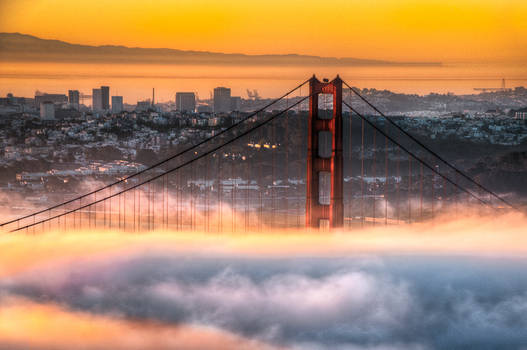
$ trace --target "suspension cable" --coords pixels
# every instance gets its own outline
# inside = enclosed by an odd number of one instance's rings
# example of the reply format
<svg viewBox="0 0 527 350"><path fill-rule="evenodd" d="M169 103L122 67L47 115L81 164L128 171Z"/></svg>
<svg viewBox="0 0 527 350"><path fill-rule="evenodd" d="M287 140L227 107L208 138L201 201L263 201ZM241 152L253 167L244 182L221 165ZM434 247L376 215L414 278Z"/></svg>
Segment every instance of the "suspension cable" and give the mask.
<svg viewBox="0 0 527 350"><path fill-rule="evenodd" d="M388 138L389 140L397 145L404 151L412 157L421 163L426 167L432 171L463 192L471 196L483 204L490 206L487 202L481 199L466 189L462 187L444 175L440 173L432 166L427 163L407 148L403 146L390 136L385 133L382 129L378 127L374 124L368 119L350 106L346 102L342 102L349 107L352 112L356 114L364 121L379 132L384 136Z"/></svg>
<svg viewBox="0 0 527 350"><path fill-rule="evenodd" d="M181 151L170 157L160 161L146 168L112 183L104 186L100 188L53 206L3 223L0 223L0 227L41 214L47 211L60 207L104 190L108 188L119 184L125 182L130 179L162 165L186 153L191 151L208 142L221 136L231 130L239 126L259 113L264 111L304 85L309 82L310 79L308 79L278 98L272 101L263 107L245 117L238 122L230 126L216 134L201 141L194 145L189 147L185 150Z"/></svg>
<svg viewBox="0 0 527 350"><path fill-rule="evenodd" d="M383 117L391 124L408 137L430 153L457 173L470 182L474 184L481 189L485 191L512 208L519 211L519 208L518 208L491 190L480 184L454 165L442 157L437 153L424 144L397 124L391 118L387 116L371 103L357 91L349 85L344 81L342 82L356 95L369 106L373 109Z"/></svg>
<svg viewBox="0 0 527 350"><path fill-rule="evenodd" d="M117 196L122 193L133 190L141 186L184 167L195 162L196 161L209 155L245 136L271 122L275 119L302 102L314 95L314 93L301 99L287 108L273 115L266 120L257 125L252 127L229 140L179 165L153 177L135 185L106 197L77 208L59 214L49 218L43 219L35 223L29 224L10 231L8 232L14 232L58 218L72 213L90 206L95 205L108 199Z"/></svg>

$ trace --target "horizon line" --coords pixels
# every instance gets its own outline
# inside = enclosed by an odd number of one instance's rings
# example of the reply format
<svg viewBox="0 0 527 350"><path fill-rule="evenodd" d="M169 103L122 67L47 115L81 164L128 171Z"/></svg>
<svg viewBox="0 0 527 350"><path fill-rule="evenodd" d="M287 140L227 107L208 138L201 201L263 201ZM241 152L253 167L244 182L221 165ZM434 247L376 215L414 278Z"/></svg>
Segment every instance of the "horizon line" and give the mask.
<svg viewBox="0 0 527 350"><path fill-rule="evenodd" d="M71 42L58 39L46 38L31 34L16 32L0 32L0 36L5 35L17 35L31 38L39 40L89 48L116 48L150 50L164 50L185 53L207 54L233 56L241 56L251 58L278 57L281 58L304 58L334 60L341 61L341 65L346 65L351 66L355 64L360 65L382 65L423 66L429 65L442 66L445 62L437 61L406 61L372 58L363 58L347 56L322 56L299 53L272 53L256 54L236 52L223 52L202 50L173 48L167 47L152 47L130 46L119 44L105 44L95 45ZM344 60L355 60L360 62L345 64ZM0 61L7 61L2 59L0 55ZM222 65L227 64L222 62Z"/></svg>

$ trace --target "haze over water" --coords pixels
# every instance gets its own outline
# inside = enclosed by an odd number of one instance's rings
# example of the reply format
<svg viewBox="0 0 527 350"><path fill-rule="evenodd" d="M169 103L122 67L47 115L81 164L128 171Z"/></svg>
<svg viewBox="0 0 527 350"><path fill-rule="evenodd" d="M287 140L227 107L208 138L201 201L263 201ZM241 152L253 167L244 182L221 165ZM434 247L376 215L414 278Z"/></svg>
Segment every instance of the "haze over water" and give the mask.
<svg viewBox="0 0 527 350"><path fill-rule="evenodd" d="M320 78L331 78L338 74L351 85L363 88L372 88L410 94L448 93L463 94L477 93L474 88L494 88L501 87L502 79L506 79L506 87L527 86L527 66L519 64L443 64L439 66L370 66L336 67L251 66L233 67L218 65L195 65L119 64L41 63L0 62L0 95L5 96L8 92L18 96L33 97L36 90L49 93L66 93L70 89L77 89L86 94L91 94L91 89L103 85L110 85L112 95L123 95L126 103L134 104L139 100L151 98L152 88L156 88L156 100L161 102L173 100L176 91L196 91L201 99L209 98L214 86L229 86L233 95L247 97L246 89L257 89L263 98L276 97L306 79L314 73ZM86 99L85 104L91 104L91 99Z"/></svg>

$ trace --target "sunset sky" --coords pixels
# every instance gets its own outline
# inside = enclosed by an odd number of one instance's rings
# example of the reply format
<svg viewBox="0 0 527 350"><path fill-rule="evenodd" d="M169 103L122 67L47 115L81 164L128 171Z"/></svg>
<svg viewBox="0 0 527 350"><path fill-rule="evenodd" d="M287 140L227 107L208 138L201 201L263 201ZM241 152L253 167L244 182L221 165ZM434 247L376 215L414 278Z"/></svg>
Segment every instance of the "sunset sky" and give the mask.
<svg viewBox="0 0 527 350"><path fill-rule="evenodd" d="M91 45L111 44L146 47L165 47L181 49L255 54L272 53L293 53L343 57L353 57L408 61L477 62L520 62L527 58L527 0L378 0L374 1L340 0L313 1L309 0L268 0L264 1L226 0L221 1L203 0L159 0L155 1L121 0L106 1L94 0L22 0L12 1L0 0L0 31L25 33L41 37Z"/></svg>

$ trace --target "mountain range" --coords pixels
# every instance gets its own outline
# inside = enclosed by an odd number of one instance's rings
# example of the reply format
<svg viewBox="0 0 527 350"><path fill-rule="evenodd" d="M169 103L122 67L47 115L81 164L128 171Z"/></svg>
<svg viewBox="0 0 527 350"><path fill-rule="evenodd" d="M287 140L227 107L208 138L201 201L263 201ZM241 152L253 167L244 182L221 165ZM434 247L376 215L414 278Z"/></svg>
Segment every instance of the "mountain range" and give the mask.
<svg viewBox="0 0 527 350"><path fill-rule="evenodd" d="M57 40L44 39L29 35L17 33L0 33L0 61L21 62L65 62L88 63L125 63L148 64L217 65L248 66L252 65L301 66L368 66L375 65L384 66L391 65L404 66L441 65L437 62L396 62L346 57L340 58L293 54L279 55L275 54L263 55L252 55L232 53L221 53L202 51L192 51L164 48L144 48L108 45L94 46L75 44Z"/></svg>

